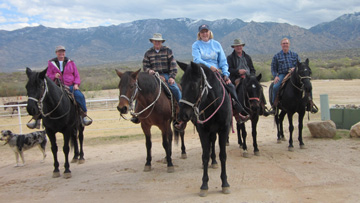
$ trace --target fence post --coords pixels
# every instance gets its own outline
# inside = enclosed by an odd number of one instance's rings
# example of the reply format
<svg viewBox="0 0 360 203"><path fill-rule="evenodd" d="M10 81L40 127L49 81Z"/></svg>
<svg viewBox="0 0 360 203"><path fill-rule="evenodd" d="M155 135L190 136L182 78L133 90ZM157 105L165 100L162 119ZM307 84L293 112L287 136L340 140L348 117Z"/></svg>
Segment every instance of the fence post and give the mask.
<svg viewBox="0 0 360 203"><path fill-rule="evenodd" d="M20 128L19 131L20 129L20 134L22 134L22 128L21 115L20 106L17 106L17 111L18 109L17 113L18 112L19 128Z"/></svg>
<svg viewBox="0 0 360 203"><path fill-rule="evenodd" d="M329 108L328 95L326 94L321 94L320 97L320 103L321 119L322 121L329 120L330 120L330 112Z"/></svg>

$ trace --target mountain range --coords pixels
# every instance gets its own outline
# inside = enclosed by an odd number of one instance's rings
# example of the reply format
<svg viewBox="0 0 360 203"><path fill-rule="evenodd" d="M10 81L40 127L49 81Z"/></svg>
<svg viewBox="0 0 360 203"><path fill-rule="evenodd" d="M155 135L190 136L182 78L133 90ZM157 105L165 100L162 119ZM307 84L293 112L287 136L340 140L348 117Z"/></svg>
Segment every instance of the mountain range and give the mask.
<svg viewBox="0 0 360 203"><path fill-rule="evenodd" d="M308 29L286 23L264 22L245 22L239 19L221 19L213 21L197 20L186 18L137 20L132 22L109 26L105 26L77 29L53 28L41 26L24 28L12 31L0 30L0 72L10 72L22 70L26 67L35 68L45 68L48 60L55 57L54 48L60 44L65 46L67 56L74 60L79 67L111 63L137 62L140 64L146 50L152 46L149 40L155 32L161 33L166 40L164 44L173 50L176 59L191 61L191 45L195 41L199 25L208 24L214 34L214 38L221 43L227 56L232 52L231 45L234 39L239 38L246 44L244 49L248 54L265 55L272 55L281 50L280 40L285 37L291 39L291 49L297 52L304 52L323 51L356 48L360 48L360 12L355 13L343 15L330 22L322 23Z"/></svg>

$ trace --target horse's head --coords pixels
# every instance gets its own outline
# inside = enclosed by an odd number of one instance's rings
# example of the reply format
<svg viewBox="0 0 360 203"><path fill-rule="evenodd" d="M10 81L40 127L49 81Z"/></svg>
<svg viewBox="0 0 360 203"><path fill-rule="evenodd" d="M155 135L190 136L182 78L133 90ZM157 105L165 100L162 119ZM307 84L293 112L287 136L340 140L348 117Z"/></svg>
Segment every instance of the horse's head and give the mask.
<svg viewBox="0 0 360 203"><path fill-rule="evenodd" d="M127 114L129 110L130 109L135 95L134 95L136 88L136 81L139 73L141 69L139 69L139 70L135 72L129 71L123 73L117 70L116 71L117 75L119 76L120 80L118 87L120 92L119 99L119 103L117 107L118 111L122 114Z"/></svg>
<svg viewBox="0 0 360 203"><path fill-rule="evenodd" d="M244 86L245 94L246 94L245 98L248 99L250 107L252 111L256 111L260 109L260 101L262 92L262 88L260 84L261 77L262 77L261 73L257 76L253 74L252 73L249 77L248 75L243 82Z"/></svg>
<svg viewBox="0 0 360 203"><path fill-rule="evenodd" d="M28 98L27 105L27 111L31 116L39 115L40 113L38 106L38 101L40 100L41 96L41 95L44 91L44 79L46 75L47 69L46 69L41 72L36 72L27 67L26 69L26 73L28 78L28 81L26 85L27 94Z"/></svg>
<svg viewBox="0 0 360 203"><path fill-rule="evenodd" d="M312 88L311 81L310 83L311 75L311 70L309 66L309 59L306 59L305 62L297 62L297 66L295 70L297 75L298 75L299 81L303 90L308 93L311 92Z"/></svg>
<svg viewBox="0 0 360 203"><path fill-rule="evenodd" d="M193 117L194 113L194 109L200 101L201 99L202 89L204 88L204 84L202 80L202 71L200 65L193 62L189 63L191 64L186 64L178 61L177 62L179 66L184 72L184 73L181 80L182 94L182 98L180 101L181 105L180 106L180 111L179 115L181 120L186 121L190 120Z"/></svg>

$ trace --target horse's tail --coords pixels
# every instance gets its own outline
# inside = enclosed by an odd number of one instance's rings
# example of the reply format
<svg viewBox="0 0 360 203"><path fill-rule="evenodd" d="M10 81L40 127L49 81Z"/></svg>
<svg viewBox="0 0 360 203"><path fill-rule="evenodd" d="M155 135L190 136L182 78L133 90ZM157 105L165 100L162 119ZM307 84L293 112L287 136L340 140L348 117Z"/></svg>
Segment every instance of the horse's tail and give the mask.
<svg viewBox="0 0 360 203"><path fill-rule="evenodd" d="M70 142L70 146L72 150L76 144L77 146L78 131L79 131L78 128L79 127L75 128L74 129L73 133L71 133Z"/></svg>
<svg viewBox="0 0 360 203"><path fill-rule="evenodd" d="M176 121L175 119L172 123L173 125L173 127L174 141L177 146L179 142L179 138L180 130L175 127Z"/></svg>

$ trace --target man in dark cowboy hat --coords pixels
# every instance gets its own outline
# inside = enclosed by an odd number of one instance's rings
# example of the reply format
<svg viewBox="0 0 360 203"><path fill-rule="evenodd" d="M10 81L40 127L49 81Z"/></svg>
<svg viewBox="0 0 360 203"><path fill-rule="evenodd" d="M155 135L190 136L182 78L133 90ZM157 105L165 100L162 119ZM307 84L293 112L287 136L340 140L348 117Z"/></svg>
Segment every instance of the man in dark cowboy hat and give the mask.
<svg viewBox="0 0 360 203"><path fill-rule="evenodd" d="M236 79L240 79L240 81L247 76L251 74L255 74L256 70L254 68L252 60L250 56L243 51L243 47L245 46L245 43L242 43L240 39L235 39L232 45L230 46L235 49L234 50L227 58L228 66L229 64L230 79L235 86L235 81ZM261 100L264 101L260 104L262 108L260 114L266 116L270 115L269 114L265 106L266 105L266 101L264 95L261 95Z"/></svg>
<svg viewBox="0 0 360 203"><path fill-rule="evenodd" d="M147 50L144 56L143 63L143 70L149 74L153 74L157 72L162 76L163 76L176 100L179 103L182 95L180 90L175 81L175 79L177 72L177 68L176 61L174 57L171 49L167 47L162 45L165 41L160 33L155 33L152 38L149 39L154 46ZM141 121L136 117L134 117L130 120L135 123L139 123Z"/></svg>

